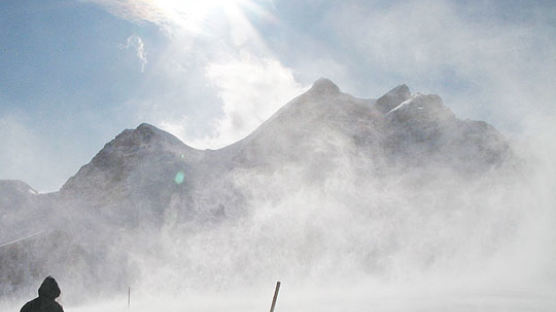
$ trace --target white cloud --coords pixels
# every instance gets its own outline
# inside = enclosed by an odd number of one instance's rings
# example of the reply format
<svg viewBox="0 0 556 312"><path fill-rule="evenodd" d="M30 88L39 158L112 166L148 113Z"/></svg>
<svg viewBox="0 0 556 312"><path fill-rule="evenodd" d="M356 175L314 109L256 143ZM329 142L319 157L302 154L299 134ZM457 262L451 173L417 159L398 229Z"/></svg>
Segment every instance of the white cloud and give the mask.
<svg viewBox="0 0 556 312"><path fill-rule="evenodd" d="M145 51L144 44L142 38L136 35L132 35L127 38L124 48L128 49L132 48L131 49L135 50L137 58L139 59L141 66L141 72L144 72L145 67L148 62L147 55Z"/></svg>

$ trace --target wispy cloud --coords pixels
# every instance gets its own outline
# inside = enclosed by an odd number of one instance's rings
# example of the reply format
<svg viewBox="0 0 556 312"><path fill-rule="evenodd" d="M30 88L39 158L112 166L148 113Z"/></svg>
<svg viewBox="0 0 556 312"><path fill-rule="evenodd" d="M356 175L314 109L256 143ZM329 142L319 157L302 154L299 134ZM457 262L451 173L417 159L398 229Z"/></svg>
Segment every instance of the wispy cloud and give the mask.
<svg viewBox="0 0 556 312"><path fill-rule="evenodd" d="M136 55L140 62L141 66L141 72L144 72L145 67L148 62L147 56L142 38L136 35L132 35L127 38L124 48L129 49L133 49L136 53Z"/></svg>

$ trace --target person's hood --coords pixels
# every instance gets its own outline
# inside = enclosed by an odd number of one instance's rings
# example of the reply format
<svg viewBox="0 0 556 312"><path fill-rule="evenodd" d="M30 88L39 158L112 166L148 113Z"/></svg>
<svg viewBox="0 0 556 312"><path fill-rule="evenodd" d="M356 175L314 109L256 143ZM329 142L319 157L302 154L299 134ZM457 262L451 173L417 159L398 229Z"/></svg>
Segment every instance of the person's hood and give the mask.
<svg viewBox="0 0 556 312"><path fill-rule="evenodd" d="M39 297L44 297L48 298L53 299L57 298L60 294L61 292L59 287L56 281L53 277L49 276L42 282L42 283L38 291Z"/></svg>

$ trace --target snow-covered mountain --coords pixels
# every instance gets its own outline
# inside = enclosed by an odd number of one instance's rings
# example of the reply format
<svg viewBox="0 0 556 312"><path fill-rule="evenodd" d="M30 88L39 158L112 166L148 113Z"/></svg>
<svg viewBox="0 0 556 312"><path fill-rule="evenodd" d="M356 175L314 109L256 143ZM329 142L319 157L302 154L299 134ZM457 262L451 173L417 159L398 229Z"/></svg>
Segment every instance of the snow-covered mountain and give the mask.
<svg viewBox="0 0 556 312"><path fill-rule="evenodd" d="M334 158L334 154L343 155L347 152L364 154L366 157L375 159L377 168L383 170L394 167L404 169L409 166L444 165L455 170L479 171L500 165L511 155L508 143L493 127L482 121L458 120L437 95L410 94L408 87L404 85L396 87L375 101L356 98L348 94L342 93L336 85L327 79L318 79L309 91L288 103L248 137L223 149L221 153L229 153L236 162L246 166L259 165L263 163L272 164L295 160L315 165L316 159L319 167Z"/></svg>
<svg viewBox="0 0 556 312"><path fill-rule="evenodd" d="M62 198L75 201L75 205L105 216L112 221L127 225L139 226L144 222L163 222L169 208L173 219L178 214L187 219L240 213L242 195L226 177L241 168L250 168L269 172L290 165L301 166L308 176L323 178L349 156L353 162L358 157L372 160L373 172L362 172L363 175L382 175L394 170L405 170L412 167L441 166L468 174L502 165L511 154L508 144L496 130L484 122L458 120L437 95L410 94L408 87L404 85L396 87L377 100L359 99L344 93L329 79L318 79L312 88L287 104L245 139L222 149L203 151L189 147L170 134L148 124L141 124L135 129L125 130L103 148L92 160L67 181L60 191ZM211 200L225 198L222 202Z"/></svg>
<svg viewBox="0 0 556 312"><path fill-rule="evenodd" d="M60 194L64 201L71 202L73 206L87 207L86 209L106 217L109 221L128 226L139 226L141 222L160 222L163 217L166 207L177 200L184 202L183 196L185 191L190 188L193 181L191 177L193 169L203 157L203 152L189 147L170 134L148 124L142 124L132 130L128 129L119 134L115 139L105 145L103 149L93 158L91 162L84 166L62 186Z"/></svg>
<svg viewBox="0 0 556 312"><path fill-rule="evenodd" d="M8 245L0 248L0 274L9 277L3 292L13 291L16 287L53 271L69 276L78 269L94 277L101 270L120 273L122 277L132 274L127 253L151 246L147 241L128 250L115 250L109 247L178 229L195 236L208 225L216 228L222 223L242 220L253 214L252 203L273 203L281 200L300 187L327 189L332 181L338 183L379 184L409 176L408 180L421 188L429 187L428 181L450 176L471 181L483 178L485 174L513 165L515 158L506 140L491 126L484 122L458 119L437 95L412 94L407 86L400 85L377 99L360 99L344 93L330 80L319 78L308 91L289 102L246 138L219 150L198 150L188 146L172 135L148 124L125 130L108 143L94 158L67 181L59 192L40 196L24 182L0 181L0 239ZM17 233L20 238L40 232L44 233L14 243L11 233ZM373 194L367 195L365 205L372 207ZM22 268L22 264L36 268L30 272ZM365 257L371 257L376 250L369 250ZM383 260L370 259L369 262L378 263ZM65 252L72 256L59 256ZM12 261L15 253L18 260Z"/></svg>

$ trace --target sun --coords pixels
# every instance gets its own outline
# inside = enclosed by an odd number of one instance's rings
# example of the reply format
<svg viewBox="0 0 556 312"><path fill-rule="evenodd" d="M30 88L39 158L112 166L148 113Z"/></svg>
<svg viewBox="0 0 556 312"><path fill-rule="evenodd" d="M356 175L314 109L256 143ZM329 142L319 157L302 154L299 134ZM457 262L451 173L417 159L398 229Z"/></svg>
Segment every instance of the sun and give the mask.
<svg viewBox="0 0 556 312"><path fill-rule="evenodd" d="M229 18L235 15L244 7L254 6L253 0L154 0L149 2L151 6L155 7L158 14L187 30L194 33L202 33L205 29L203 28L208 16L215 11L221 11Z"/></svg>
<svg viewBox="0 0 556 312"><path fill-rule="evenodd" d="M201 15L206 14L208 11L217 9L224 10L235 8L250 1L250 0L159 0L154 2L160 7L168 10L172 10L176 11L180 13L185 13Z"/></svg>

